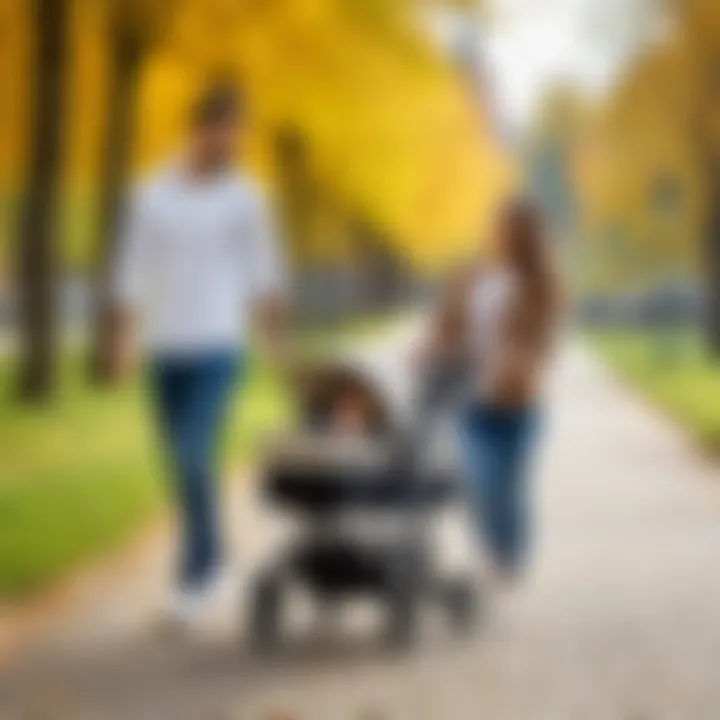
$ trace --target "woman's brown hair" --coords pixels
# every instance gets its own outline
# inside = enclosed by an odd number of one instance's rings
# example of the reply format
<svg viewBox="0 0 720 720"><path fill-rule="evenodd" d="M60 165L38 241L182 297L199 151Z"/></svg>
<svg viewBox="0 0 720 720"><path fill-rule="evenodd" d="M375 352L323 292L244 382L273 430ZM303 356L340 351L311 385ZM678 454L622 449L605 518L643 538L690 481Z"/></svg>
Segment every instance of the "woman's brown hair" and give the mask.
<svg viewBox="0 0 720 720"><path fill-rule="evenodd" d="M517 275L519 282L519 297L515 321L517 333L523 336L531 344L548 342L559 309L560 299L559 285L551 260L542 215L536 206L525 197L510 199L501 210L498 228L500 247L503 258Z"/></svg>

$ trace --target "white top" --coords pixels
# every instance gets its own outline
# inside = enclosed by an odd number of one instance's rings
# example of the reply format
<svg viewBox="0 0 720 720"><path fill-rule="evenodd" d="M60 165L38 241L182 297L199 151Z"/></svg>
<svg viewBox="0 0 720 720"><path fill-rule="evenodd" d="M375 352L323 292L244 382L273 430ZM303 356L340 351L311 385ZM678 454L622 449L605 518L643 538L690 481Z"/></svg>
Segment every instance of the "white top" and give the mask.
<svg viewBox="0 0 720 720"><path fill-rule="evenodd" d="M517 296L518 288L517 278L507 269L497 268L481 274L472 292L471 303L472 350L479 373L479 394L485 398L492 393L491 380L488 369L497 366L506 350L505 330L509 312Z"/></svg>
<svg viewBox="0 0 720 720"><path fill-rule="evenodd" d="M121 240L112 289L114 300L139 312L145 345L153 352L191 353L231 347L244 340L248 328L251 306L259 297L281 293L285 286L285 271L271 213L265 198L254 182L247 176L226 172L208 180L193 181L177 167L160 174L134 193Z"/></svg>

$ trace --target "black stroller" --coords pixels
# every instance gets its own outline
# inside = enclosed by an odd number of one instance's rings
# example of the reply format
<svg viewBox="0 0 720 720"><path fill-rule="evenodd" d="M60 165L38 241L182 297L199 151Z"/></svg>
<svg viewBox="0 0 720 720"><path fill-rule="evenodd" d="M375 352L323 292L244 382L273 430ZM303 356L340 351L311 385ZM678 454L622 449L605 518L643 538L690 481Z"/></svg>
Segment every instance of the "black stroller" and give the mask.
<svg viewBox="0 0 720 720"><path fill-rule="evenodd" d="M417 400L408 410L405 423L391 413L372 380L354 367L328 366L304 379L302 397L303 431L300 437L285 443L267 457L262 489L265 500L301 519L301 535L260 571L251 590L249 626L251 640L257 650L265 652L277 647L283 635L286 591L292 583L300 583L325 607L359 594L370 595L384 602L387 613L386 642L397 649L410 646L416 637L421 609L426 600L441 605L453 627L465 636L477 620L478 604L476 584L464 573L443 573L433 555L427 520L440 509L458 497L460 482L456 465L427 457L425 451L440 410L455 394L462 374L450 366L425 378ZM334 433L333 411L348 396L361 400L366 424L362 433ZM359 511L392 518L390 538L380 533L352 533L348 516Z"/></svg>

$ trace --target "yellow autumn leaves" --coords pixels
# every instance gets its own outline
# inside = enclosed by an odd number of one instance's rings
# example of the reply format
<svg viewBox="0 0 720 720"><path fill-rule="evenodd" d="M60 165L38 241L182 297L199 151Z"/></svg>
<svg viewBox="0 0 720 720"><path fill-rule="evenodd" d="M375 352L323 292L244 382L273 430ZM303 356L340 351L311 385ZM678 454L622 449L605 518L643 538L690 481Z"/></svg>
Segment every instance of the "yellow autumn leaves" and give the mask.
<svg viewBox="0 0 720 720"><path fill-rule="evenodd" d="M182 137L187 109L199 88L214 74L232 74L244 86L252 109L250 134L244 153L247 161L272 181L277 169L273 141L278 129L291 127L301 133L308 147L312 172L320 188L340 206L369 219L394 245L414 261L433 264L457 257L474 244L492 206L511 183L510 163L497 147L464 79L425 35L417 4L407 0L395 3L348 0L185 0L167 3L132 3L139 22L153 25L146 31L154 44L144 64L139 95L134 165L139 171L154 166L176 148ZM96 184L104 121L109 0L74 0L68 90L65 176L69 193L86 192ZM27 50L30 41L27 0L1 0L0 34L12 27L8 61L3 64L0 91L14 111L3 115L0 142L0 193L13 193L21 180L24 157L20 151L27 117L27 79L33 78Z"/></svg>
<svg viewBox="0 0 720 720"><path fill-rule="evenodd" d="M707 225L708 195L712 181L710 168L720 163L720 95L711 87L720 59L720 4L713 0L683 0L669 17L665 33L647 46L627 69L618 85L588 123L589 153L582 184L588 226L620 230L639 263L662 263L675 273L692 272L701 256L702 238Z"/></svg>

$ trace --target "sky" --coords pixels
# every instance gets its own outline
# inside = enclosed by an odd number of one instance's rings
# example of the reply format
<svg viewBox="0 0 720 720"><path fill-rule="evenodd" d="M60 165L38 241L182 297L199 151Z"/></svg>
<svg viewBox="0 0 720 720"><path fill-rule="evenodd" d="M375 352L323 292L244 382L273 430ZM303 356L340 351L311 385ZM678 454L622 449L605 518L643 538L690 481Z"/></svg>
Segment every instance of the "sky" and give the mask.
<svg viewBox="0 0 720 720"><path fill-rule="evenodd" d="M636 18L652 0L489 0L492 10L490 23L473 23L475 29L470 31L471 24L448 18L437 20L437 32L446 42L461 33L466 38L471 32L479 47L495 108L495 113L503 123L512 128L521 128L528 122L546 90L557 83L572 83L590 96L597 96L609 87L643 42L648 28L646 23L640 26Z"/></svg>

